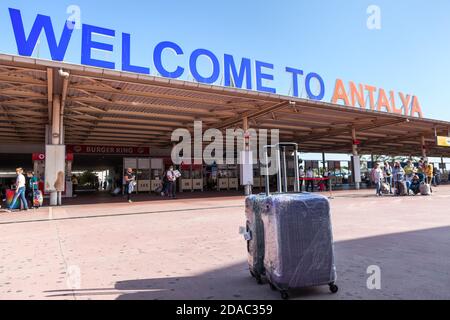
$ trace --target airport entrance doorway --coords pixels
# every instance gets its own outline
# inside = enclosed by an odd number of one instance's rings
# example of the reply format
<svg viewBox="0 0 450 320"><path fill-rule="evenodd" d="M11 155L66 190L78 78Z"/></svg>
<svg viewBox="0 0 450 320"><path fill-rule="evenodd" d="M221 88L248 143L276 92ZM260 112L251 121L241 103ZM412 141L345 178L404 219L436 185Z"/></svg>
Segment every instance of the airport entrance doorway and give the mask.
<svg viewBox="0 0 450 320"><path fill-rule="evenodd" d="M134 157L149 158L150 149L147 147L108 146L96 145L68 145L66 150L74 155L74 159L72 167L72 174L71 178L75 195L80 196L84 194L99 194L110 193L117 189L123 189L123 177L126 164L123 160L129 157Z"/></svg>

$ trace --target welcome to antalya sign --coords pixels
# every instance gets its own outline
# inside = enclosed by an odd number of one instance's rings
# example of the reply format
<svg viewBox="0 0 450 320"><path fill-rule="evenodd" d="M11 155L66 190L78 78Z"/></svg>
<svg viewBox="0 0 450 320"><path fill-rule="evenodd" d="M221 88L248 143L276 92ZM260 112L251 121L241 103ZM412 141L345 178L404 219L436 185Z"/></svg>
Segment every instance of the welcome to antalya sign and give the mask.
<svg viewBox="0 0 450 320"><path fill-rule="evenodd" d="M150 66L137 65L132 63L131 41L132 36L128 33L89 24L82 24L74 20L65 19L56 23L64 24L62 33L59 37L55 34L52 17L38 13L30 30L26 30L21 11L13 8L8 8L12 27L10 31L14 33L18 55L31 57L43 31L45 33L51 59L55 61L64 61L68 47L77 22L82 33L80 61L82 65L111 69L119 69L123 71L144 74L151 74ZM199 48L187 54L180 45L170 41L162 41L156 45L153 51L153 64L155 69L162 77L178 79L189 72L197 82L207 84L215 84L223 76L225 86L270 93L277 93L274 71L274 64L267 62L243 58L237 61L232 54L226 54L220 57L207 49ZM418 99L415 95L385 90L374 86L363 84L356 84L350 80L347 87L341 79L337 78L331 102L366 109L400 114L415 117L423 117L422 110ZM308 98L314 100L323 101L326 91L325 83L320 74L313 72L307 72L297 67L287 66L283 69L292 78L293 96L298 98L300 86L304 85ZM116 38L121 39L120 62L101 59L93 56L94 51L113 53L117 50L111 43ZM181 62L175 68L167 69L167 58L178 62L180 57L189 55L189 63L184 66ZM211 64L210 70L206 72L199 67L199 59L207 59ZM99 41L100 36L103 40Z"/></svg>

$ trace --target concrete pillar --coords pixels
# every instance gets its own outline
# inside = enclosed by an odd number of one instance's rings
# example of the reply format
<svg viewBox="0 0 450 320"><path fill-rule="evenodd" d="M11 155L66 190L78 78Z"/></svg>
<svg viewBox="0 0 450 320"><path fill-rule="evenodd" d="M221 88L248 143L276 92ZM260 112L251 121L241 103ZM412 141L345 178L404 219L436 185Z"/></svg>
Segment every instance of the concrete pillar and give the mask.
<svg viewBox="0 0 450 320"><path fill-rule="evenodd" d="M327 169L326 166L326 157L325 153L322 153L322 157L323 167L324 173L325 173Z"/></svg>
<svg viewBox="0 0 450 320"><path fill-rule="evenodd" d="M355 184L355 189L358 190L360 189L361 178L360 169L360 160L358 152L358 147L356 143L354 142L357 140L356 129L352 127L352 156L353 154L352 161L352 165L353 169L352 172L353 180Z"/></svg>
<svg viewBox="0 0 450 320"><path fill-rule="evenodd" d="M421 142L422 156L424 159L428 159L427 158L426 144L425 137L423 136L421 136Z"/></svg>
<svg viewBox="0 0 450 320"><path fill-rule="evenodd" d="M249 152L250 152L250 141L251 137L250 137L248 132L249 128L248 119L249 118L245 117L243 119L243 129L245 137L244 150L242 151ZM252 194L252 184L248 184L244 186L245 192L245 196L248 196ZM242 164L241 166L241 170L249 170L249 167ZM253 170L252 168L251 173L253 176ZM241 176L244 177L243 173Z"/></svg>
<svg viewBox="0 0 450 320"><path fill-rule="evenodd" d="M62 137L61 132L62 125L61 108L61 100L59 95L55 94L53 97L52 111L51 120L52 118L51 129L51 133L50 140L52 145L61 145L61 138ZM54 206L61 205L61 193L56 191L52 191L54 192L50 192L50 206Z"/></svg>
<svg viewBox="0 0 450 320"><path fill-rule="evenodd" d="M60 115L61 107L60 99L59 95L54 95L53 99L52 118L52 131L51 140L53 145L59 145L61 141L61 113Z"/></svg>

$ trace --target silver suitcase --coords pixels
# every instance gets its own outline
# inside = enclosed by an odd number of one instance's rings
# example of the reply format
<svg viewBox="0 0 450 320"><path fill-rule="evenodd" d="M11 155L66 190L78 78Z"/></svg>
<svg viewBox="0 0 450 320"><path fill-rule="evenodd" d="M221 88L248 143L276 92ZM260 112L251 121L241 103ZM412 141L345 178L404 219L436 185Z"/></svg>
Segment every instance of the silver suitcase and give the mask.
<svg viewBox="0 0 450 320"><path fill-rule="evenodd" d="M262 284L262 277L265 273L264 264L264 232L263 223L261 217L261 213L264 205L257 196L251 196L246 199L246 228L245 239L247 242L248 260L248 264L251 275L255 278L258 284Z"/></svg>
<svg viewBox="0 0 450 320"><path fill-rule="evenodd" d="M274 148L282 160L278 165L278 190L282 191L275 194L270 194L269 186L266 178L266 194L247 197L248 211L247 218L252 215L260 220L250 224L251 238L257 248L254 252L259 254L249 255L249 261L260 269L261 257L263 257L263 273L266 277L272 289L280 291L283 299L289 298L288 292L292 289L315 286L328 285L332 293L336 293L339 289L335 284L336 276L329 200L323 196L306 193L299 193L287 194L286 161L286 151L280 152L280 148L285 148L287 144L281 144L274 146L267 146ZM295 147L294 157L298 159L297 145L292 143ZM297 183L294 191L299 191L301 187ZM263 226L255 227L261 220ZM299 181L297 170L295 179ZM261 255L261 245L265 252ZM298 168L298 160L295 167ZM253 248L251 243L249 248Z"/></svg>

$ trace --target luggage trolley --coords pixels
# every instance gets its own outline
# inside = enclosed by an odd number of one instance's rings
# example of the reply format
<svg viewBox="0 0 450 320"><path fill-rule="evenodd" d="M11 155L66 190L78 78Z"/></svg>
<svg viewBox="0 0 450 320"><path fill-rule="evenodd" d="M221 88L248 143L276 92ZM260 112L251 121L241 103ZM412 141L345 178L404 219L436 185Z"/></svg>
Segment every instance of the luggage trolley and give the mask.
<svg viewBox="0 0 450 320"><path fill-rule="evenodd" d="M261 277L265 275L272 290L280 291L282 299L289 299L289 290L298 288L328 285L331 292L335 293L339 290L335 283L336 279L336 274L329 202L324 196L307 193L300 193L300 185L298 169L298 145L294 143L281 143L264 147L266 164L266 194L249 196L246 200L247 231L245 235L248 249L248 259L250 272L256 279L258 283L262 283ZM294 146L295 178L294 193L288 193L286 149ZM278 193L271 194L269 183L268 149L272 149L276 154L277 185Z"/></svg>

